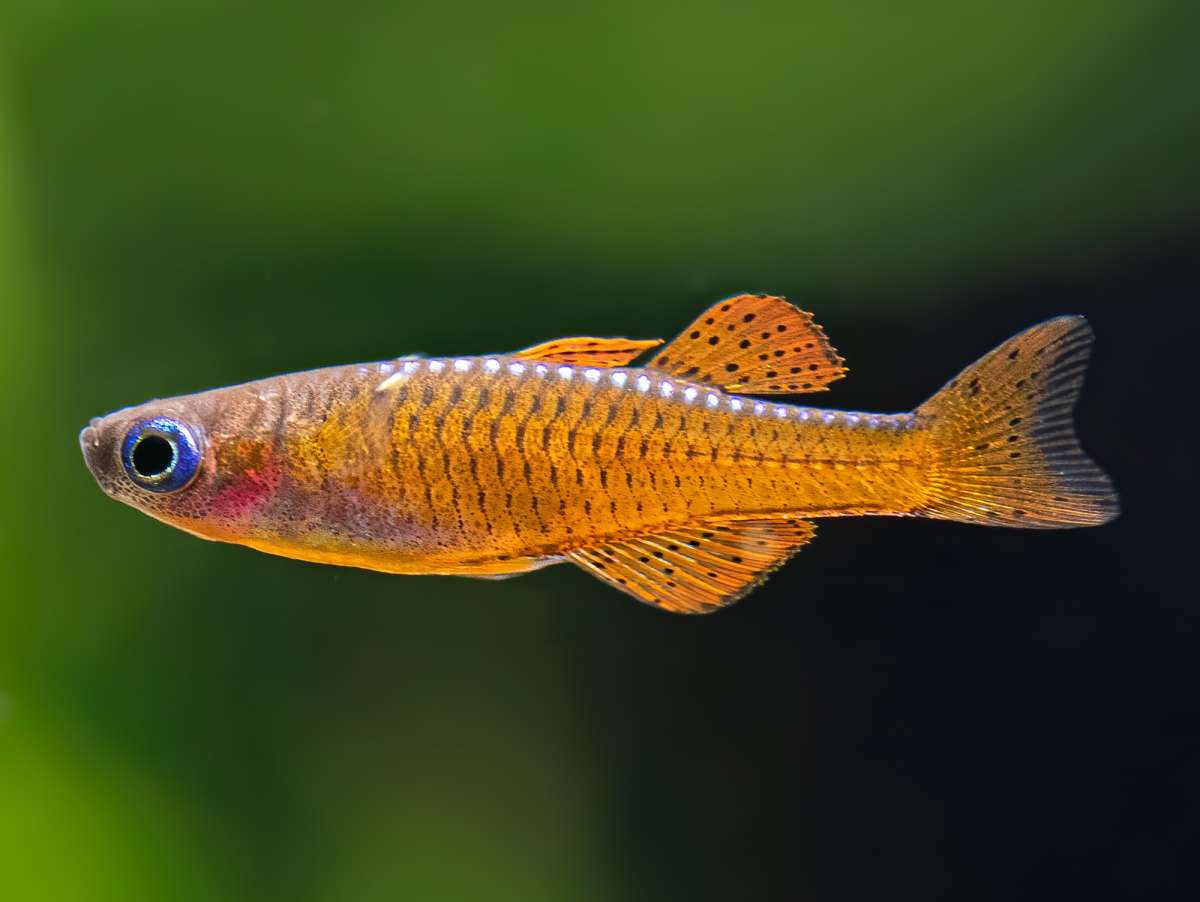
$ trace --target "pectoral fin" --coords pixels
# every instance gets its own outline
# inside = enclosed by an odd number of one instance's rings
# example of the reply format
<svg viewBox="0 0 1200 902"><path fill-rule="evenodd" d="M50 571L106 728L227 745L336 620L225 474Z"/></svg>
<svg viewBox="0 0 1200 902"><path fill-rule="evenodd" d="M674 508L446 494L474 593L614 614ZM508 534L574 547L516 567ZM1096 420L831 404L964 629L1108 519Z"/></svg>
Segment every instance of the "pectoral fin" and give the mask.
<svg viewBox="0 0 1200 902"><path fill-rule="evenodd" d="M616 338L573 337L552 340L517 352L515 356L523 359L540 360L560 363L601 367L616 367L626 365L642 353L663 344L663 339L639 340Z"/></svg>
<svg viewBox="0 0 1200 902"><path fill-rule="evenodd" d="M648 366L681 378L704 382L727 390L755 394L812 392L825 390L828 384L846 374L844 362L809 313L803 312L782 298L768 295L740 295L715 304L649 362Z"/></svg>
<svg viewBox="0 0 1200 902"><path fill-rule="evenodd" d="M606 582L648 604L676 613L707 613L737 601L762 582L815 535L815 525L806 520L786 518L766 518L749 520L709 519L650 534L638 535L566 553L567 558Z"/></svg>

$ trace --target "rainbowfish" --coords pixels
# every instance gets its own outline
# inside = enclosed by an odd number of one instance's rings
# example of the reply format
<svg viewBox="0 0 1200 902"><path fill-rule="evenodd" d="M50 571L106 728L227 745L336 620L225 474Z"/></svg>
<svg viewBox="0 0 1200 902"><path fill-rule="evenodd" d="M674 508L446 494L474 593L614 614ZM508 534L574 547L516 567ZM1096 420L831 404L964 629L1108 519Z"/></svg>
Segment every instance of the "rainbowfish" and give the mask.
<svg viewBox="0 0 1200 902"><path fill-rule="evenodd" d="M1056 317L1018 334L976 362L912 412L888 414L826 410L755 398L824 390L847 370L814 318L777 296L741 295L714 304L673 342L582 337L554 340L516 353L442 359L407 358L314 370L148 403L93 420L79 435L86 463L104 493L191 534L297 559L403 574L452 574L499 578L569 561L643 602L679 613L706 613L742 598L814 537L812 518L869 515L915 516L968 523L1045 528L1099 525L1118 515L1118 500L1109 479L1081 450L1071 421L1093 338L1082 316ZM644 352L653 352L643 367L628 365Z"/></svg>

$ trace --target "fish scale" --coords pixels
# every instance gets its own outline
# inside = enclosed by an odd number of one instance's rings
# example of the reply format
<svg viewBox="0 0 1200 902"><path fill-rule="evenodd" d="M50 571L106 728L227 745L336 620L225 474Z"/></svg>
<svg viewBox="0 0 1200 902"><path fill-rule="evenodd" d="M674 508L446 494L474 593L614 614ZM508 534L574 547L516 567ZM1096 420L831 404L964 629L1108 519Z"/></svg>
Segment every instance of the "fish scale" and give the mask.
<svg viewBox="0 0 1200 902"><path fill-rule="evenodd" d="M395 396L391 441L394 480L376 503L400 504L406 482L449 486L429 510L413 510L434 530L452 521L461 544L502 555L538 554L621 532L637 531L679 517L725 513L748 514L778 511L780 495L810 499L788 510L815 517L864 509L909 512L922 498L914 482L901 479L882 485L877 474L921 467L922 435L902 428L916 421L909 415L858 415L763 403L632 370L613 369L594 382L584 377L587 370L565 365L542 374L529 367L513 376L509 357L421 361L417 370L380 384L366 379L358 391ZM520 463L500 471L497 461ZM684 392L697 388L690 402Z"/></svg>

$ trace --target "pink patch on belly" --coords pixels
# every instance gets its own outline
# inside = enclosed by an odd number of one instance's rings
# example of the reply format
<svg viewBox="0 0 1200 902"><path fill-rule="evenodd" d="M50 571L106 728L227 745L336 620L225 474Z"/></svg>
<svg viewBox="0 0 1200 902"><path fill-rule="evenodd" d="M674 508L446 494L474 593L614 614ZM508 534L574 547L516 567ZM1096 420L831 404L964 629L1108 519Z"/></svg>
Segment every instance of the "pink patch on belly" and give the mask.
<svg viewBox="0 0 1200 902"><path fill-rule="evenodd" d="M272 498L278 488L280 480L279 468L268 466L257 469L246 469L235 479L220 489L213 498L210 513L214 519L235 520L248 516Z"/></svg>

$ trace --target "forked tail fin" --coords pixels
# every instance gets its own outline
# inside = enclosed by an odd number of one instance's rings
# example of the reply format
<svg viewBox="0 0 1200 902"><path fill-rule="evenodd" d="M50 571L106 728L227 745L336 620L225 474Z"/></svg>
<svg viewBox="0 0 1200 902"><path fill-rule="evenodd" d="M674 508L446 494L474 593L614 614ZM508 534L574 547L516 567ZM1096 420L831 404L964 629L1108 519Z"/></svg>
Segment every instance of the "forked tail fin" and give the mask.
<svg viewBox="0 0 1200 902"><path fill-rule="evenodd" d="M1119 514L1119 501L1109 478L1081 449L1073 427L1073 409L1083 382L1093 336L1090 326L1082 316L1061 316L1032 327L1005 342L965 370L915 412L929 418L936 452L930 480L930 504L922 513L941 519L993 525L1052 528L1100 525Z"/></svg>

